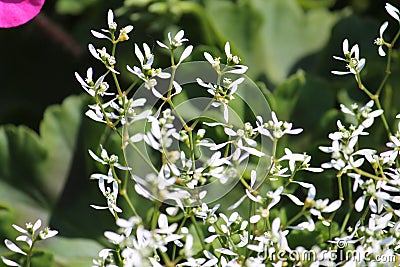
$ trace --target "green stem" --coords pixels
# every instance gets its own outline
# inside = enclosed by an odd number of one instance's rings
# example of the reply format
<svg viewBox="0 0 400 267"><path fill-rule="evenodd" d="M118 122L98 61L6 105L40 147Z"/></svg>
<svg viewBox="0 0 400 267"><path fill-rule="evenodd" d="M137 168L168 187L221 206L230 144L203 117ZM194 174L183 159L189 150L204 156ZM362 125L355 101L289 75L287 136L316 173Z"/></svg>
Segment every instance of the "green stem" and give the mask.
<svg viewBox="0 0 400 267"><path fill-rule="evenodd" d="M298 213L293 217L284 225L282 226L282 230L286 229L289 226L305 214L304 209L304 207L301 211L301 212Z"/></svg>
<svg viewBox="0 0 400 267"><path fill-rule="evenodd" d="M356 73L359 88L365 93L366 93L371 100L373 100L378 109L382 109L382 107L379 99L380 87L378 90L376 94L375 95L370 92L362 83L361 81L361 77L359 72ZM388 124L385 116L383 112L380 116L381 119L384 125L384 127L389 137L390 136L392 135L390 128Z"/></svg>
<svg viewBox="0 0 400 267"><path fill-rule="evenodd" d="M31 245L29 250L26 256L26 267L30 267L31 265L31 260L34 244L36 243L37 239L33 239L32 245Z"/></svg>
<svg viewBox="0 0 400 267"><path fill-rule="evenodd" d="M123 197L124 199L127 203L129 207L134 215L135 216L139 216L139 215L133 205L130 199L126 189L125 189L120 192L120 193Z"/></svg>
<svg viewBox="0 0 400 267"><path fill-rule="evenodd" d="M132 147L138 154L146 163L155 173L158 173L158 171L154 165L152 163L142 152L136 145L136 144L129 140L128 142Z"/></svg>
<svg viewBox="0 0 400 267"><path fill-rule="evenodd" d="M188 217L185 215L183 219L176 232L179 233L180 229L184 226ZM176 250L177 246L175 244L173 247L172 255L171 259L173 260L171 261L175 261L176 257Z"/></svg>
<svg viewBox="0 0 400 267"><path fill-rule="evenodd" d="M194 216L193 215L190 217L193 224L195 228L195 230L198 236L203 250L206 250L206 245L204 241L204 237L201 230L200 230L197 222Z"/></svg>
<svg viewBox="0 0 400 267"><path fill-rule="evenodd" d="M387 177L385 180L385 177L380 177L367 172L357 168L354 168L354 171L358 174L362 175L362 176L370 178L376 180L376 181L387 180Z"/></svg>
<svg viewBox="0 0 400 267"><path fill-rule="evenodd" d="M342 178L342 174L340 171L337 176L338 182L338 183L339 199L342 200L344 200L343 191L342 185L342 181L341 176Z"/></svg>
<svg viewBox="0 0 400 267"><path fill-rule="evenodd" d="M160 213L159 208L161 204L160 202L156 201L156 205L154 207L152 216L151 221L151 230L153 230L157 228L158 218Z"/></svg>

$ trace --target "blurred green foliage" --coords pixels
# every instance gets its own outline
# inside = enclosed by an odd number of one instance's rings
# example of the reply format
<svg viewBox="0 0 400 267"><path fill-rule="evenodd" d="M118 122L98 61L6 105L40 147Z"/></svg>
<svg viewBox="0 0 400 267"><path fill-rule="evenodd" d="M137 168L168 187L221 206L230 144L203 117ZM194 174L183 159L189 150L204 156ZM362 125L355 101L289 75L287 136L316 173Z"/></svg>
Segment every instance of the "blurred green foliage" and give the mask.
<svg viewBox="0 0 400 267"><path fill-rule="evenodd" d="M367 98L357 88L353 77L334 77L329 71L344 67L332 59L332 55L340 55L343 38L360 45L361 55L368 60L362 76L369 88L377 88L384 75L385 59L378 57L373 41L378 35L379 26L387 17L383 8L385 1L365 0L342 1L324 0L139 0L112 1L91 0L60 0L46 2L41 17L19 28L0 30L1 75L0 136L0 239L13 238L16 234L9 225L42 218L61 234L36 253L41 262L46 261L45 266L87 266L98 251L103 240L102 234L105 229L115 228L110 214L92 210L89 205L103 201L95 182L89 181L89 174L101 168L93 163L86 153L88 149L96 150L101 141L106 147L119 149L118 139L100 125L92 122L83 115L88 103L73 75L74 71L82 73L89 67L97 64L86 52L87 43L96 42L89 33L92 28L105 28L107 8L116 9L120 24L134 24L133 43L147 42L156 50L155 40L164 40L167 32L182 28L195 48L192 60L203 60L202 51L210 51L215 55L222 55L224 42L230 41L232 48L249 68L249 76L258 82L261 90L279 117L305 129L303 135L286 139L281 145L296 151L306 151L313 156L314 166L328 159L317 150L318 145L328 144L327 133L335 129L335 122L341 116L337 110L339 103L365 102ZM395 52L392 73L384 90L383 105L390 124L399 111L400 93L398 52ZM317 185L321 197L332 197L334 177L325 174L303 177ZM381 126L378 122L371 130L372 134L366 142L372 147L382 145L385 135ZM127 64L134 65L133 44L121 46L119 53L125 53L124 62L118 62L121 70ZM168 58L161 56L157 63L161 66L168 66ZM149 208L145 204L137 209L145 215ZM123 70L123 79L127 84L132 78ZM135 197L134 203L143 203L142 199ZM394 34L390 25L387 35ZM301 238L295 236L294 244ZM6 251L0 247L0 254Z"/></svg>

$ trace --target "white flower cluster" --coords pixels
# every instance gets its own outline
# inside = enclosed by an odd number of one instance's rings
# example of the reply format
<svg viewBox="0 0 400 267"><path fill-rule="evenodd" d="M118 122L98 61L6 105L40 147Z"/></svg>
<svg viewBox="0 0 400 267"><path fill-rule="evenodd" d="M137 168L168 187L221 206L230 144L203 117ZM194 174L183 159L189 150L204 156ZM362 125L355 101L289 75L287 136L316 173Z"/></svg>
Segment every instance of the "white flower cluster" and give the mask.
<svg viewBox="0 0 400 267"><path fill-rule="evenodd" d="M76 73L76 78L83 88L95 101L86 114L94 120L105 123L121 135L123 148L131 146L153 172L140 176L131 169L120 164L117 156L111 155L101 146L100 156L88 151L94 160L108 167L108 174L94 173L91 178L98 180L98 185L107 202L106 206L91 205L96 209L107 209L113 214L120 229L116 232L106 231L105 236L112 245L99 253L99 258L93 261L93 266L225 266L334 266L338 262L344 266L362 266L379 257L396 255L400 247L399 203L400 181L399 155L400 147L400 122L394 135L390 131L386 150L379 153L374 149L360 147L360 139L367 136L376 119L382 119L387 130L389 130L378 97L370 93L362 83L360 74L367 60L361 58L358 45L350 47L347 39L342 43L344 57L333 57L346 62L348 71L333 71L334 75L353 74L359 86L372 100L364 105L340 106L348 122L337 121L338 130L330 134L331 146L320 146L321 151L330 154L331 159L319 168L310 166L311 156L278 146L285 135L298 135L303 129L293 127L292 123L280 120L274 111L270 118L254 115L255 121L248 121L240 125L233 123L230 105L245 81L243 75L249 68L240 64L240 58L232 53L229 41L225 45L223 59L204 51L204 57L218 76L215 84L198 78L196 83L212 96L207 109L222 108L223 120L212 122L197 118L189 124L175 108L174 99L184 89L175 79L175 72L192 53L193 45L184 46L189 41L181 29L174 37L170 32L166 43L157 41L158 46L170 52L172 65L168 72L154 67L155 57L148 44L134 45L134 52L139 61L139 66L127 67L158 100L156 111L144 108L147 99L133 99L128 96L135 84L122 91L117 78L115 45L129 39L127 35L134 27L128 26L122 29L119 36L114 36L117 27L111 10L108 15L108 29L101 32L93 31L93 36L111 41L113 48L109 54L106 48L99 49L89 46L92 55L103 63L107 71L94 82L92 68L88 68L86 80ZM316 232L321 226L328 231L337 227L337 213L348 208L339 235L322 241L311 248L315 258L293 257L305 252L307 248L290 246L290 233ZM297 177L299 173L320 173L330 168L337 172L339 197L319 198L315 184ZM209 186L229 184L232 180L239 181L243 194L226 210L220 210L220 203L210 206L206 200ZM139 216L126 195L127 180L120 180L116 171L131 171L135 183L134 187L137 194L156 203L149 222ZM139 119L147 124L145 130L131 136L126 132L118 132L118 126L134 125ZM118 217L124 212L118 205L118 195L123 195L134 216L127 220ZM341 249L352 249L364 257L333 258L334 247ZM269 164L262 175L251 163L249 168L242 168L245 162L264 158ZM388 24L381 26L378 52L381 56L386 55L381 46L388 46L390 56L392 44L386 43L382 36ZM148 159L137 146L139 142L152 150L157 164ZM272 154L265 150L259 141L263 138L273 142ZM386 8L391 16L399 21L399 10L387 3ZM159 79L170 79L166 94L161 94ZM113 78L117 93L111 93L106 79L110 74ZM278 211L283 205L293 216L289 218ZM343 191L342 178L350 181L346 195ZM235 210L246 204L249 212L244 215ZM347 229L350 217L355 215L358 222ZM218 139L207 133L220 132ZM181 54L175 63L176 52ZM176 127L180 122L182 129Z"/></svg>
<svg viewBox="0 0 400 267"><path fill-rule="evenodd" d="M37 241L44 240L56 236L58 232L47 227L39 231L42 225L40 218L34 224L30 223L26 223L25 228L19 226L14 224L12 225L14 229L18 231L21 235L16 238L16 241L23 242L28 246L27 250L24 248L19 246L13 242L7 239L3 240L6 246L10 251L25 256L24 263L19 262L19 263L13 260L8 259L2 256L1 258L4 264L8 266L26 266L27 262L29 262L32 252L34 245Z"/></svg>

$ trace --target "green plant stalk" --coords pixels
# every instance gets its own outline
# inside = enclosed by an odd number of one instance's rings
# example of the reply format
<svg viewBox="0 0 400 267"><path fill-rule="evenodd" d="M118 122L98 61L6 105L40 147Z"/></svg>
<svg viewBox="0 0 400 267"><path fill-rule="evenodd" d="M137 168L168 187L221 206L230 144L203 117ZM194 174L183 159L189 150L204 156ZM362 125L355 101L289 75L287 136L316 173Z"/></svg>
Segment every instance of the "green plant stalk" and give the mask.
<svg viewBox="0 0 400 267"><path fill-rule="evenodd" d="M358 168L354 168L354 170L356 173L369 178L373 179L377 181L383 181L381 180L388 181L390 180L385 177L380 177L372 174L368 172L362 170Z"/></svg>
<svg viewBox="0 0 400 267"><path fill-rule="evenodd" d="M180 230L185 224L188 217L186 216L185 215L181 223L176 231L178 233ZM176 250L177 246L175 244L173 247L171 259L173 260L171 261L175 261L176 259Z"/></svg>
<svg viewBox="0 0 400 267"><path fill-rule="evenodd" d="M338 183L339 199L342 200L344 200L343 191L342 185L342 181L341 176L342 178L342 174L340 171L337 176L338 182Z"/></svg>
<svg viewBox="0 0 400 267"><path fill-rule="evenodd" d="M118 92L118 94L121 98L123 95L120 85L119 84L119 83L118 79L115 73L111 71L112 76L116 87ZM114 42L114 40L112 41L113 45L112 48L112 52L111 54L114 58L115 56L115 54L117 42ZM112 39L114 39L115 39L114 35L112 35Z"/></svg>
<svg viewBox="0 0 400 267"><path fill-rule="evenodd" d="M206 250L206 245L204 241L204 237L201 230L200 230L197 222L194 216L195 215L191 215L190 217L193 224L195 228L195 230L200 240L201 245L203 250Z"/></svg>
<svg viewBox="0 0 400 267"><path fill-rule="evenodd" d="M137 144L133 143L130 139L128 142L132 147L138 154L146 163L155 173L158 173L158 171L152 163L140 150L136 145Z"/></svg>
<svg viewBox="0 0 400 267"><path fill-rule="evenodd" d="M347 225L348 220L349 220L353 210L354 210L354 206L352 192L352 185L350 177L347 176L348 180L348 184L349 194L348 201L349 209L345 216L344 221L343 219L342 225L340 231L342 233L344 232Z"/></svg>
<svg viewBox="0 0 400 267"><path fill-rule="evenodd" d="M282 226L282 230L284 230L298 219L302 217L304 214L305 216L305 210L304 205L302 209L302 210L290 219L286 224Z"/></svg>
<svg viewBox="0 0 400 267"><path fill-rule="evenodd" d="M361 81L361 77L359 72L357 71L356 75L359 89L360 89L365 93L366 93L371 100L373 100L378 109L382 109L382 107L379 99L379 95L377 94L373 94L365 87ZM389 137L393 135L392 134L384 113L383 112L380 116L381 119L384 125L384 127Z"/></svg>
<svg viewBox="0 0 400 267"><path fill-rule="evenodd" d="M33 251L33 248L37 240L37 238L33 238L33 234L31 237L31 238L33 241L28 252L26 256L26 267L30 267L31 265L31 259Z"/></svg>

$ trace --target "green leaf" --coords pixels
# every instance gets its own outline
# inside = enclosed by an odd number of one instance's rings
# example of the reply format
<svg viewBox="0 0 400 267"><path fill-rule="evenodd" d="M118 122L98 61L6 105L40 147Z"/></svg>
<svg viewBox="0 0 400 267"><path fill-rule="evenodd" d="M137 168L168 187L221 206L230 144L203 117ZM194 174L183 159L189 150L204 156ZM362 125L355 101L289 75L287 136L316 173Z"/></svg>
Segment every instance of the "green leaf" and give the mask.
<svg viewBox="0 0 400 267"><path fill-rule="evenodd" d="M55 261L58 266L69 267L82 267L91 266L92 260L98 257L98 253L103 248L96 242L91 240L79 238L74 238L57 237L46 240L44 247L55 255L54 258Z"/></svg>
<svg viewBox="0 0 400 267"><path fill-rule="evenodd" d="M47 159L47 152L38 135L33 131L23 126L16 127L11 125L0 127L0 203L4 204L16 210L27 212L27 214L33 215L33 210L39 214L43 214L43 208L47 206L46 202L47 197L41 188L40 182L40 178L43 174L42 167Z"/></svg>
<svg viewBox="0 0 400 267"><path fill-rule="evenodd" d="M254 0L245 2L248 4L235 4L229 1L206 1L206 12L210 14L209 17L219 36L224 40L230 40L234 49L242 56L245 64L251 66L249 71L252 76L266 75L271 82L278 83L285 79L299 60L318 51L328 42L331 30L336 21L341 17L340 13L331 12L325 8L314 8L306 12L293 0Z"/></svg>
<svg viewBox="0 0 400 267"><path fill-rule="evenodd" d="M49 159L43 166L43 175L41 178L41 184L46 193L52 201L55 201L63 189L65 183L68 176L71 165L74 152L76 148L78 135L82 120L83 108L88 100L82 96L70 96L60 105L56 105L48 107L44 114L44 118L40 125L40 132L43 146L47 150Z"/></svg>
<svg viewBox="0 0 400 267"><path fill-rule="evenodd" d="M312 131L316 124L319 124L322 117L325 112L334 107L335 101L335 96L329 82L317 77L311 75L307 75L303 72L299 71L277 87L274 93L276 104L278 108L279 119L292 121L304 128Z"/></svg>

